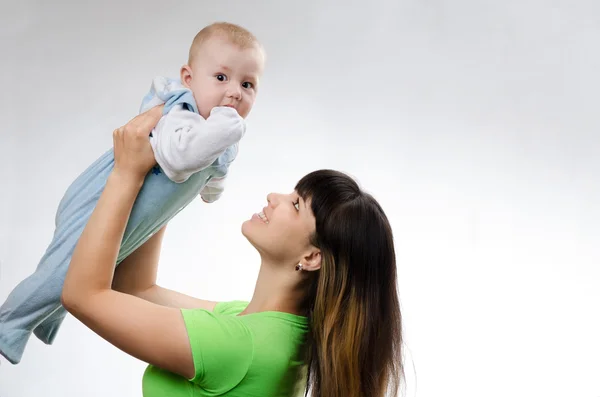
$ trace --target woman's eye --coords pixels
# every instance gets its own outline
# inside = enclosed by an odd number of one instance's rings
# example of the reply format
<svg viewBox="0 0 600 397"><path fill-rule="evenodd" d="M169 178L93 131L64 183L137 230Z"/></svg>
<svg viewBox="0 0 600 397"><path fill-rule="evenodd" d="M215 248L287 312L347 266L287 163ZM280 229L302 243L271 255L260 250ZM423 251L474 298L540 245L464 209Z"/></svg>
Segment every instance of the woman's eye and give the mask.
<svg viewBox="0 0 600 397"><path fill-rule="evenodd" d="M297 208L295 209L299 211L299 198L295 203L294 201L294 207Z"/></svg>
<svg viewBox="0 0 600 397"><path fill-rule="evenodd" d="M254 85L250 82L245 82L241 84L243 85L242 86L247 89L250 89L254 87Z"/></svg>
<svg viewBox="0 0 600 397"><path fill-rule="evenodd" d="M223 74L217 74L216 76L217 80L222 81L226 81L227 79L227 77Z"/></svg>

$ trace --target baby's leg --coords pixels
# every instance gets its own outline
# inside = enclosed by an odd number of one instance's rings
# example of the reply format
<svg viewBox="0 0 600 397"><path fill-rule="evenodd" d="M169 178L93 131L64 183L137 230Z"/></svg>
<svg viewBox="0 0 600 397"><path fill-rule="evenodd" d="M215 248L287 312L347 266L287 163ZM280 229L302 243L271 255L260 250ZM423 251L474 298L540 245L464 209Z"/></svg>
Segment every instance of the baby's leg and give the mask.
<svg viewBox="0 0 600 397"><path fill-rule="evenodd" d="M0 353L8 359L11 363L16 364L20 361L32 331L35 327L61 307L60 297L64 280L70 259L70 254L67 250L54 252L50 255L45 255L35 272L18 284L9 295L7 299L0 308Z"/></svg>
<svg viewBox="0 0 600 397"><path fill-rule="evenodd" d="M53 327L36 331L36 336L46 343L51 343L64 316L64 310L61 305L60 299L66 274L74 249L92 210L80 211L80 215L73 223L62 225L55 233L53 239L39 263L35 272L18 284L9 295L0 308L0 353L15 365L20 361L32 331L42 322L52 316L53 320Z"/></svg>
<svg viewBox="0 0 600 397"><path fill-rule="evenodd" d="M55 338L62 323L67 314L66 310L61 304L52 314L41 322L33 331L34 335L45 344L50 345L53 343Z"/></svg>

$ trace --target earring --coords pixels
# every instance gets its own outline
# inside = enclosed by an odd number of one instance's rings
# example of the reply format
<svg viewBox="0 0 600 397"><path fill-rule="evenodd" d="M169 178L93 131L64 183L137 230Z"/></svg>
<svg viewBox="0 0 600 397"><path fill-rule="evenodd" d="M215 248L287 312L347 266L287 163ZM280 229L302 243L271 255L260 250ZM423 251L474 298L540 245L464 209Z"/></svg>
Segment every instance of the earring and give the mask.
<svg viewBox="0 0 600 397"><path fill-rule="evenodd" d="M296 271L302 271L302 269L303 265L300 263L296 265L295 268Z"/></svg>

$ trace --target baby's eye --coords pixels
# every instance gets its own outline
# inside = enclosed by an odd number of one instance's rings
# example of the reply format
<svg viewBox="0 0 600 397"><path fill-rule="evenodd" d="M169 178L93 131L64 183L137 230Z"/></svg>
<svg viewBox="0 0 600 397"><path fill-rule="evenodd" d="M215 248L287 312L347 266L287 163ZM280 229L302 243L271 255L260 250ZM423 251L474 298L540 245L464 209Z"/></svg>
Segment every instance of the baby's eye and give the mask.
<svg viewBox="0 0 600 397"><path fill-rule="evenodd" d="M228 77L223 74L217 74L216 76L217 80L222 81L226 81Z"/></svg>
<svg viewBox="0 0 600 397"><path fill-rule="evenodd" d="M247 89L250 89L254 87L253 83L249 82L246 82L242 83L242 86Z"/></svg>

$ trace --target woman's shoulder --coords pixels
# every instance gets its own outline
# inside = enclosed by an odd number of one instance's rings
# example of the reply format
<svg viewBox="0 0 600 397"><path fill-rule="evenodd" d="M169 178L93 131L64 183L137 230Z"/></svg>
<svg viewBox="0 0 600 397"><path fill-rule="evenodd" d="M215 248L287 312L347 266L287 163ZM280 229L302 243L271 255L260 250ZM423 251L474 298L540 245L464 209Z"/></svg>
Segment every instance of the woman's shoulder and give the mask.
<svg viewBox="0 0 600 397"><path fill-rule="evenodd" d="M237 315L243 311L248 306L249 302L241 300L233 300L231 301L218 302L213 309L213 313L217 314L226 315Z"/></svg>

